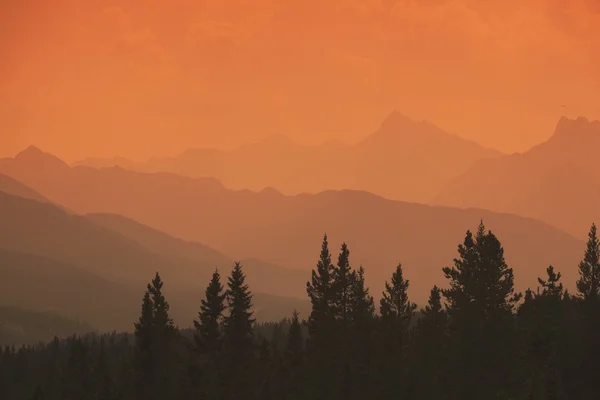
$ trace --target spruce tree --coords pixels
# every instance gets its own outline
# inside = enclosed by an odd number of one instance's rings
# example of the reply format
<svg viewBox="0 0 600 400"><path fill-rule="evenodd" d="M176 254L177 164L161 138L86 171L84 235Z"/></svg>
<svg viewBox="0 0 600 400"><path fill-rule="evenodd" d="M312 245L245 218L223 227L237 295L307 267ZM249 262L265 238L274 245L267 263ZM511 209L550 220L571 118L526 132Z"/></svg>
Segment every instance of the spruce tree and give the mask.
<svg viewBox="0 0 600 400"><path fill-rule="evenodd" d="M418 321L417 326L417 333L415 339L415 351L414 368L417 369L417 390L422 398L434 399L441 398L445 390L444 371L444 367L448 361L445 356L446 350L446 334L448 319L442 305L441 296L441 291L436 285L431 290L428 304L421 311L421 316Z"/></svg>
<svg viewBox="0 0 600 400"><path fill-rule="evenodd" d="M212 354L216 352L220 349L222 332L221 331L221 324L225 308L225 300L227 295L223 290L218 270L215 270L211 280L205 292L205 297L201 302L201 308L198 314L198 320L194 320L194 325L196 329L194 337L197 348L201 353L208 354Z"/></svg>
<svg viewBox="0 0 600 400"><path fill-rule="evenodd" d="M542 286L542 291L541 295L561 299L563 295L563 286L560 281L561 277L561 272L556 273L553 266L549 266L546 271L547 275L547 279L545 280L538 278L538 283Z"/></svg>
<svg viewBox="0 0 600 400"><path fill-rule="evenodd" d="M491 231L487 231L482 221L475 237L468 230L463 244L458 246L459 258L454 260L454 267L444 267L443 271L450 284L449 289L443 290L448 306L451 324L453 360L456 364L452 371L452 396L458 398L494 398L498 396L510 396L505 391L513 387L514 369L509 365L516 357L516 335L513 317L513 311L521 297L520 293L515 293L513 270L506 265L502 244ZM494 373L493 368L499 368L502 374Z"/></svg>
<svg viewBox="0 0 600 400"><path fill-rule="evenodd" d="M310 371L309 379L310 381L306 386L309 391L308 397L326 398L336 396L334 386L331 382L331 377L337 373L336 357L338 345L338 336L336 332L336 324L334 310L335 293L334 282L334 269L328 244L328 236L324 234L320 254L316 267L311 274L311 281L307 282L307 293L311 302L312 309L307 321L309 337L307 345L307 352L309 357L310 367L306 368Z"/></svg>
<svg viewBox="0 0 600 400"><path fill-rule="evenodd" d="M394 329L406 330L411 319L414 317L417 305L409 301L408 295L408 291L410 280L404 280L402 264L398 264L391 278L391 283L386 282L384 291L380 300L380 312L383 324L394 326Z"/></svg>
<svg viewBox="0 0 600 400"><path fill-rule="evenodd" d="M328 347L327 338L332 326L333 317L332 306L333 301L332 296L333 266L331 260L331 255L329 251L327 234L323 238L320 255L316 268L312 270L312 277L310 282L307 282L307 293L310 299L312 306L312 310L308 319L308 326L310 338L310 346L317 354L325 351Z"/></svg>
<svg viewBox="0 0 600 400"><path fill-rule="evenodd" d="M339 254L336 266L334 266L332 275L333 279L332 292L333 290L333 304L332 311L336 320L343 330L346 330L351 319L352 307L353 272L350 264L349 257L350 253L346 243L343 243Z"/></svg>
<svg viewBox="0 0 600 400"><path fill-rule="evenodd" d="M409 332L409 325L415 314L416 305L409 301L408 295L409 281L404 279L403 274L402 264L398 264L391 278L391 283L385 282L385 289L380 300L381 328L381 337L379 351L379 359L381 363L380 382L379 386L382 398L406 396L405 384L408 372L406 367L408 356L407 351Z"/></svg>
<svg viewBox="0 0 600 400"><path fill-rule="evenodd" d="M188 372L190 383L191 397L199 397L218 398L222 390L223 368L221 356L222 340L222 329L221 325L224 317L226 294L222 285L219 272L215 270L205 292L205 298L201 300L201 305L197 320L193 321L195 328L194 336L195 350Z"/></svg>
<svg viewBox="0 0 600 400"><path fill-rule="evenodd" d="M253 331L254 318L251 310L252 304L252 295L246 282L241 263L236 262L228 281L228 288L226 293L229 313L224 320L224 354L228 376L228 394L224 397L232 399L240 398L251 389L252 378L250 369L254 360L255 349Z"/></svg>
<svg viewBox="0 0 600 400"><path fill-rule="evenodd" d="M142 313L135 327L136 346L135 351L135 364L137 376L136 383L136 390L137 398L146 400L155 399L161 399L169 396L176 397L178 383L177 358L177 331L169 315L169 305L162 293L163 282L157 272L155 277L147 287L142 304Z"/></svg>
<svg viewBox="0 0 600 400"><path fill-rule="evenodd" d="M372 393L373 375L369 372L375 365L375 360L374 331L376 327L376 321L374 301L365 284L364 269L361 265L359 269L351 272L350 305L349 309L350 327L348 334L350 356L349 361L349 371L352 377L351 381L353 396L360 398L364 398L369 397Z"/></svg>
<svg viewBox="0 0 600 400"><path fill-rule="evenodd" d="M155 340L155 328L153 308L149 290L150 284L143 297L141 315L135 324L135 359L136 381L136 395L137 400L153 399L152 387L151 383L154 382L156 373L155 369L156 357L153 350Z"/></svg>
<svg viewBox="0 0 600 400"><path fill-rule="evenodd" d="M600 241L597 236L596 224L592 224L588 236L588 240L584 258L579 265L579 270L580 278L577 282L577 289L581 297L586 300L597 300L600 293Z"/></svg>
<svg viewBox="0 0 600 400"><path fill-rule="evenodd" d="M598 345L598 338L600 336L600 241L597 236L596 224L592 224L589 232L587 245L584 257L579 266L579 272L580 278L577 282L577 288L579 296L582 301L580 307L580 340L584 348L582 360L581 359L583 384L590 393L600 391L600 371L597 367L597 363L600 358L600 348Z"/></svg>

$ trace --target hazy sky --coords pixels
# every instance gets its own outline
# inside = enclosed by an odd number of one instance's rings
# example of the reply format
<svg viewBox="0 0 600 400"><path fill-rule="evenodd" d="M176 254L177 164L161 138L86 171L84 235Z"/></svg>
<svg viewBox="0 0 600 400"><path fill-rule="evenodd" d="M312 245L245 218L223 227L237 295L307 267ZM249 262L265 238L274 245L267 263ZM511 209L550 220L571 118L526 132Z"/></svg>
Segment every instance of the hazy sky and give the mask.
<svg viewBox="0 0 600 400"><path fill-rule="evenodd" d="M522 151L550 136L560 114L600 119L600 0L330 0L207 0L203 1L113 0L20 0L0 2L0 155L11 155L32 143L69 160L90 156L122 155L136 159L171 154L193 146L233 147L280 132L301 143L318 143L335 137L351 143L372 132L393 108L416 119L426 119L451 132L507 152Z"/></svg>

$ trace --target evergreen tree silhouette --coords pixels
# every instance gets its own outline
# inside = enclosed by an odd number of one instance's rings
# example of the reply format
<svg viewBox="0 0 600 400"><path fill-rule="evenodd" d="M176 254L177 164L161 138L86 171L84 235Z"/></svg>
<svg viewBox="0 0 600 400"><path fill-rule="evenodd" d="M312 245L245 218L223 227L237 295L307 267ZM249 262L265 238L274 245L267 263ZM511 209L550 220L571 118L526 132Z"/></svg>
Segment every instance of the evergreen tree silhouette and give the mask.
<svg viewBox="0 0 600 400"><path fill-rule="evenodd" d="M415 364L417 380L417 390L423 398L439 399L443 397L445 384L444 379L444 367L447 362L445 355L446 351L446 338L448 319L442 304L441 291L436 285L431 290L427 306L421 310L421 316L418 321L417 328L417 333L415 339Z"/></svg>
<svg viewBox="0 0 600 400"><path fill-rule="evenodd" d="M227 398L236 399L251 391L252 378L250 369L254 360L255 347L254 343L253 326L255 321L252 310L252 295L246 282L241 263L236 262L228 279L227 300L229 313L224 320L224 348L226 360L226 368L228 376L227 388L228 392Z"/></svg>
<svg viewBox="0 0 600 400"><path fill-rule="evenodd" d="M323 238L319 259L311 274L311 281L307 282L307 293L311 302L312 309L307 321L309 336L307 347L310 363L310 374L308 378L310 382L307 386L311 393L307 396L326 399L336 395L334 389L335 385L331 383L331 377L337 373L336 365L337 340L334 307L335 294L334 289L334 270L328 245L328 238L326 233Z"/></svg>
<svg viewBox="0 0 600 400"><path fill-rule="evenodd" d="M332 290L333 295L332 310L334 316L343 331L347 330L351 317L353 276L349 258L350 253L346 243L343 243L339 254L337 263L332 272L333 281Z"/></svg>
<svg viewBox="0 0 600 400"><path fill-rule="evenodd" d="M222 324L224 316L226 295L218 270L216 268L205 291L205 298L201 300L201 305L197 320L193 321L195 329L194 336L195 352L189 368L189 375L191 390L194 397L203 397L217 398L222 391L223 379L223 368L221 355L222 343Z"/></svg>
<svg viewBox="0 0 600 400"><path fill-rule="evenodd" d="M586 300L597 300L600 292L600 241L597 236L596 224L592 224L588 236L588 240L584 258L579 265L579 270L580 278L577 282L577 289L581 297Z"/></svg>
<svg viewBox="0 0 600 400"><path fill-rule="evenodd" d="M596 225L592 224L588 236L588 240L583 260L579 263L579 272L580 278L577 282L577 288L579 296L582 301L580 307L580 315L581 321L580 338L584 350L582 355L583 383L589 392L600 392L600 371L597 367L597 363L600 358L600 348L598 345L598 338L600 335L600 240L598 239Z"/></svg>
<svg viewBox="0 0 600 400"><path fill-rule="evenodd" d="M176 375L175 344L177 332L169 315L169 305L162 293L163 282L157 272L155 277L148 286L143 298L141 315L135 326L136 347L135 352L135 363L137 375L136 386L137 399L161 399L167 396L175 396L177 386Z"/></svg>
<svg viewBox="0 0 600 400"><path fill-rule="evenodd" d="M211 354L220 350L222 338L221 325L223 318L223 313L226 309L225 302L227 294L224 292L224 288L221 283L219 271L215 270L211 280L205 292L205 298L201 302L201 309L198 315L198 320L194 320L194 325L196 329L194 336L196 345L199 351L206 354Z"/></svg>
<svg viewBox="0 0 600 400"><path fill-rule="evenodd" d="M561 299L563 295L563 286L560 281L561 277L561 272L556 273L553 266L549 266L546 271L547 273L547 278L545 281L538 277L538 282L542 288L542 295L549 296Z"/></svg>
<svg viewBox="0 0 600 400"><path fill-rule="evenodd" d="M410 302L408 296L409 280L404 280L402 264L398 264L391 278L391 283L385 282L385 289L380 300L381 328L381 338L379 351L381 363L380 382L379 386L382 398L405 396L405 383L407 379L407 370L406 366L407 356L406 349L408 345L409 331L409 325L417 307L414 303Z"/></svg>
<svg viewBox="0 0 600 400"><path fill-rule="evenodd" d="M322 243L320 257L317 263L316 270L312 270L312 278L310 282L307 282L307 292L312 305L312 310L308 320L308 326L310 338L310 346L317 353L323 352L328 348L327 337L332 327L333 313L332 309L333 297L333 291L332 287L333 277L333 266L331 260L331 255L329 251L327 235L325 233Z"/></svg>
<svg viewBox="0 0 600 400"><path fill-rule="evenodd" d="M512 269L506 265L502 244L491 231L487 231L482 221L475 237L468 230L464 242L458 247L459 257L454 260L454 267L444 267L443 271L450 284L450 288L442 291L448 303L448 310L451 320L453 360L456 364L451 371L452 375L452 385L449 389L451 399L470 399L493 398L497 396L510 396L506 391L514 388L515 375L510 373L500 374L494 373L494 368L500 368L504 371L510 371L510 364L516 357L516 335L513 312L522 295L514 292L514 277Z"/></svg>

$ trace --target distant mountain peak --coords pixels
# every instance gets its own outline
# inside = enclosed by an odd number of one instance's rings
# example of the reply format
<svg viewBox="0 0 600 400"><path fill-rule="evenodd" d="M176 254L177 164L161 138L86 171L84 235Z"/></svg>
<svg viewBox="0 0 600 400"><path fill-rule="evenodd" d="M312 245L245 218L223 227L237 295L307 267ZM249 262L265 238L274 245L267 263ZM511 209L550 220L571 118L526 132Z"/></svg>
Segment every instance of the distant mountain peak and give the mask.
<svg viewBox="0 0 600 400"><path fill-rule="evenodd" d="M395 129L404 127L411 124L415 124L416 122L407 116L403 114L397 110L394 110L384 119L381 125L382 129L390 128Z"/></svg>
<svg viewBox="0 0 600 400"><path fill-rule="evenodd" d="M600 135L600 121L590 121L588 118L581 116L575 119L571 119L563 115L558 122L552 138L554 139L566 137L570 137L574 135L581 136L585 136Z"/></svg>
<svg viewBox="0 0 600 400"><path fill-rule="evenodd" d="M40 156L45 154L41 149L33 145L28 146L28 147L17 154L16 157L25 156L35 155L39 155Z"/></svg>
<svg viewBox="0 0 600 400"><path fill-rule="evenodd" d="M69 167L66 163L57 157L49 153L43 151L35 146L31 145L24 150L20 152L15 156L15 160L20 160L34 163L38 165L53 165L63 167Z"/></svg>

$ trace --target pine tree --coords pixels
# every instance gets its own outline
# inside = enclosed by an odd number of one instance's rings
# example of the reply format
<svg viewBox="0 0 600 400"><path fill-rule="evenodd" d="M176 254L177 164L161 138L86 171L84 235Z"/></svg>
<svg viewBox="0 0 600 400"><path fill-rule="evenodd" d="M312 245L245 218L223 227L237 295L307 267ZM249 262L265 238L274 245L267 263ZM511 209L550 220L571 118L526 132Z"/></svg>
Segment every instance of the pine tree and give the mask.
<svg viewBox="0 0 600 400"><path fill-rule="evenodd" d="M415 339L415 368L419 369L416 374L418 382L417 389L421 398L435 399L442 398L444 391L445 384L444 379L444 367L447 361L445 356L446 350L445 346L446 344L447 316L443 308L441 298L441 291L436 285L431 290L428 303L421 313L417 326L417 333Z"/></svg>
<svg viewBox="0 0 600 400"><path fill-rule="evenodd" d="M332 384L332 376L338 372L337 355L339 346L334 309L335 293L334 270L328 245L328 238L326 233L323 238L319 259L316 266L312 271L311 281L307 282L307 293L313 306L307 322L309 337L307 344L307 349L310 365L307 369L311 372L308 378L310 382L305 386L310 392L306 397L329 398L336 395L335 391L336 385Z"/></svg>
<svg viewBox="0 0 600 400"><path fill-rule="evenodd" d="M402 264L398 264L395 271L392 275L391 283L385 282L385 289L380 300L380 309L383 325L392 325L395 329L406 330L412 318L414 317L417 306L408 300L408 290L410 281L404 279L403 274Z"/></svg>
<svg viewBox="0 0 600 400"><path fill-rule="evenodd" d="M333 315L332 308L332 296L333 266L331 260L331 255L329 251L327 235L325 234L322 243L320 257L317 263L316 270L312 270L312 277L311 282L307 282L307 292L312 305L312 310L308 320L308 327L309 331L311 348L318 354L324 351L328 348L327 338L332 326Z"/></svg>
<svg viewBox="0 0 600 400"><path fill-rule="evenodd" d="M251 310L252 304L252 295L247 284L245 284L245 277L240 263L236 262L228 281L227 300L229 313L224 320L224 348L226 360L226 368L229 380L227 385L229 390L228 398L235 399L239 398L250 389L250 385L252 381L249 370L253 361L255 349L253 331L254 318Z"/></svg>
<svg viewBox="0 0 600 400"><path fill-rule="evenodd" d="M203 353L213 353L219 351L221 344L221 324L225 308L225 300L227 295L223 291L223 285L221 284L219 271L215 270L211 280L205 292L205 298L201 302L201 309L198 315L199 319L194 321L194 325L196 329L194 336L198 350Z"/></svg>
<svg viewBox="0 0 600 400"><path fill-rule="evenodd" d="M600 241L597 236L596 224L592 224L588 236L587 248L583 259L579 265L579 270L580 278L577 282L577 289L581 297L586 300L597 300L600 293Z"/></svg>
<svg viewBox="0 0 600 400"><path fill-rule="evenodd" d="M348 334L350 356L348 361L349 367L349 372L352 379L350 382L353 396L357 398L368 398L372 393L373 376L369 371L374 367L375 359L374 352L375 350L373 334L376 327L376 320L374 303L373 298L365 284L364 269L361 265L359 269L351 272L349 318L350 327Z"/></svg>
<svg viewBox="0 0 600 400"><path fill-rule="evenodd" d="M597 366L597 362L600 357L600 348L598 345L598 338L600 336L600 241L597 236L596 224L592 224L589 232L587 245L584 257L579 266L579 270L580 278L577 282L577 288L579 296L582 301L580 307L580 340L584 349L581 362L582 366L584 385L590 393L596 392L600 391L600 372Z"/></svg>
<svg viewBox="0 0 600 400"><path fill-rule="evenodd" d="M353 272L350 264L349 257L350 252L345 242L343 243L338 258L337 264L333 269L333 283L332 287L333 295L333 305L332 310L334 317L338 322L343 330L346 330L351 319Z"/></svg>
<svg viewBox="0 0 600 400"><path fill-rule="evenodd" d="M137 398L146 400L166 398L164 396L175 396L177 384L176 355L175 349L177 337L177 331L169 315L169 305L162 293L163 282L157 272L155 277L147 287L142 304L142 313L135 327L136 346L135 351L135 364L137 376L136 383L136 390Z"/></svg>
<svg viewBox="0 0 600 400"><path fill-rule="evenodd" d="M152 399L153 397L151 381L153 383L156 374L155 369L155 356L153 350L155 338L154 330L155 330L153 307L149 291L150 285L148 285L148 289L145 293L143 298L141 315L138 321L134 324L135 328L135 337L136 341L135 354L136 382L136 392L138 400Z"/></svg>
<svg viewBox="0 0 600 400"><path fill-rule="evenodd" d="M560 281L561 277L561 272L555 273L553 266L549 266L546 271L547 273L547 280L543 280L540 278L538 278L538 282L542 288L541 296L547 296L559 299L562 299L563 295L563 286Z"/></svg>
<svg viewBox="0 0 600 400"><path fill-rule="evenodd" d="M222 324L224 316L226 294L224 290L218 270L215 270L205 292L205 298L201 300L201 305L197 320L193 321L195 327L194 338L194 354L192 354L188 368L189 386L188 390L192 393L188 397L209 398L218 398L222 390L223 368L221 356L222 340Z"/></svg>
<svg viewBox="0 0 600 400"><path fill-rule="evenodd" d="M409 325L415 314L416 305L409 301L408 295L409 281L404 279L403 274L402 264L398 264L391 278L391 283L386 282L384 291L380 300L381 328L381 337L379 350L381 363L380 384L381 395L383 398L405 396L405 383L407 379L407 368L405 367L408 355L406 349L408 345Z"/></svg>
<svg viewBox="0 0 600 400"><path fill-rule="evenodd" d="M510 374L500 375L493 373L492 366L507 371L511 371L510 363L516 358L516 335L513 317L513 311L521 297L520 293L515 293L513 270L506 265L502 244L491 231L486 231L482 221L475 237L468 230L464 242L458 247L459 257L454 260L454 267L444 267L443 271L450 284L449 289L443 290L448 306L451 324L453 358L456 365L452 371L452 396L459 398L493 398L497 396L508 396L504 390L516 387L512 383L514 376Z"/></svg>

